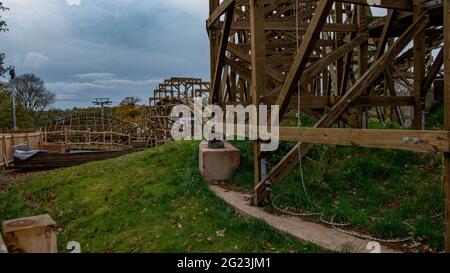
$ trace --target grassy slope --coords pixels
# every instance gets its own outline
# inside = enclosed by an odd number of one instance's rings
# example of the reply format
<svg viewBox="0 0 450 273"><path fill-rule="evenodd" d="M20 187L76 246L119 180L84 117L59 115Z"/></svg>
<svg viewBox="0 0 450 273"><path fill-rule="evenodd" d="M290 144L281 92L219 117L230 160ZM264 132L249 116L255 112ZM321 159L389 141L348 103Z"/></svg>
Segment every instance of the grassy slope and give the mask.
<svg viewBox="0 0 450 273"><path fill-rule="evenodd" d="M119 158L68 169L55 170L45 174L35 175L5 192L0 193L0 216L2 220L47 213L58 223L59 229L58 239L60 251L65 251L65 245L68 241L75 240L81 243L83 252L275 252L317 252L322 250L314 246L300 243L290 237L279 234L260 221L239 218L231 208L218 199L210 192L198 173L198 142L187 142L179 144L171 144L148 151ZM222 230L225 236L220 236Z"/></svg>
<svg viewBox="0 0 450 273"><path fill-rule="evenodd" d="M444 247L444 221L443 210L444 190L442 180L442 157L438 155L419 154L410 152L348 147L325 146L317 145L302 163L306 188L310 200L306 197L300 178L300 165L278 186L273 189L278 206L296 211L300 210L324 213L327 219L336 218L336 222L349 223L367 233L382 239L402 238L414 235L414 240L402 246L407 247L414 251L441 251ZM233 142L243 153L242 165L231 183L249 190L252 186L253 174L252 144L245 142ZM270 156L270 168L277 164L293 146L293 143L282 143L281 148ZM442 106L433 115L428 117L429 128L439 128L442 123ZM273 210L273 206L267 209Z"/></svg>

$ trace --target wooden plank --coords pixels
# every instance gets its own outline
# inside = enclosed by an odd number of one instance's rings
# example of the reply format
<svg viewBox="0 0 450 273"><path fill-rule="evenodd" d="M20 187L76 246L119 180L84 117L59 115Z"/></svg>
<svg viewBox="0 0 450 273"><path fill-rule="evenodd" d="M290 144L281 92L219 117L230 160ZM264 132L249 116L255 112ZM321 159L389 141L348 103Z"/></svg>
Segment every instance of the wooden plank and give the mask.
<svg viewBox="0 0 450 273"><path fill-rule="evenodd" d="M436 77L439 73L443 64L444 64L444 46L439 52L431 67L429 68L428 73L424 81L421 93L421 96L424 97L426 96L430 89L432 84Z"/></svg>
<svg viewBox="0 0 450 273"><path fill-rule="evenodd" d="M216 23L211 26L208 30L208 34L210 41L210 80L212 84L214 82L215 72L216 72L217 56L219 48L219 37L217 37L219 32L219 30L217 26L218 24ZM210 15L216 10L219 5L219 0L209 0L210 11ZM174 86L170 85L170 97L173 98L174 96L173 87ZM157 100L155 97L154 102L149 104L155 107ZM162 93L158 92L158 96ZM161 87L161 84L159 89L161 89L162 85Z"/></svg>
<svg viewBox="0 0 450 273"><path fill-rule="evenodd" d="M421 31L415 36L414 41L413 53L414 55L413 62L414 60L414 94L416 98L416 102L414 108L414 112L413 127L417 130L424 129L422 124L423 120L422 112L424 108L424 100L421 95L424 82L425 68L425 50L426 52L425 43L425 32ZM413 1L414 2L413 9L414 10L413 15L414 19L418 19L423 11L422 1Z"/></svg>
<svg viewBox="0 0 450 273"><path fill-rule="evenodd" d="M207 28L211 28L212 25L228 10L235 5L235 0L224 0L213 12L210 16L207 21Z"/></svg>
<svg viewBox="0 0 450 273"><path fill-rule="evenodd" d="M449 133L445 131L423 131L401 130L380 130L358 129L313 128L300 128L280 127L280 141L291 141L315 144L322 144L339 145L361 147L378 148L404 150L419 152L450 152L450 148Z"/></svg>
<svg viewBox="0 0 450 273"><path fill-rule="evenodd" d="M225 24L223 29L222 36L220 41L219 46L216 63L214 76L212 84L212 103L218 103L222 100L219 96L221 76L222 76L224 61L225 63L225 55L231 30L231 26L234 14L234 5L233 8L227 9L225 17Z"/></svg>
<svg viewBox="0 0 450 273"><path fill-rule="evenodd" d="M345 44L333 51L329 54L322 58L318 61L314 63L309 67L306 70L303 74L301 79L302 83L308 82L315 76L321 72L323 68L344 57L347 53L351 51L356 47L367 41L369 37L367 32L360 34L349 42Z"/></svg>
<svg viewBox="0 0 450 273"><path fill-rule="evenodd" d="M6 141L6 137L4 134L2 137L1 135L2 152L2 165L4 165L4 166L8 167L8 161L7 150Z"/></svg>

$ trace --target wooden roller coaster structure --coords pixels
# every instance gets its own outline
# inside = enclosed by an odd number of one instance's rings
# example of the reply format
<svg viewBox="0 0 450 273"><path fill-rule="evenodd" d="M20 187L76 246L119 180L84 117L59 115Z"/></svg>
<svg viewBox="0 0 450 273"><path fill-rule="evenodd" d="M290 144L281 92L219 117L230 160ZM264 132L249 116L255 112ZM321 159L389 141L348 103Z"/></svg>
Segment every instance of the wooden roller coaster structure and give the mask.
<svg viewBox="0 0 450 273"><path fill-rule="evenodd" d="M450 16L450 0L435 1L411 0L390 1L344 0L339 1L323 0L314 1L288 0L209 0L210 16L207 21L211 52L211 103L222 105L232 104L253 105L267 104L280 106L280 119L284 119L291 110L299 111L315 120L315 126L311 128L301 127L280 127L280 141L291 141L299 143L267 174L262 173L261 159L268 155L260 151L261 141L254 141L254 205L265 205L268 201L272 188L283 181L284 177L291 172L315 144L324 144L408 150L418 152L442 153L444 157L445 211L446 250L450 251ZM443 127L436 131L425 130L425 114L432 93L436 101L442 101L445 109L445 121ZM367 130L368 121L373 115L383 123L389 121L412 130Z"/></svg>
<svg viewBox="0 0 450 273"><path fill-rule="evenodd" d="M173 107L180 104L189 106L193 106L193 102L194 98L200 98L207 100L210 95L210 82L203 82L202 79L196 78L187 78L173 77L165 80L153 91L153 96L149 98L149 109L142 126L147 131L146 135L148 136L147 141L148 146L152 147L165 144L172 139L171 132L171 128L174 120L170 117Z"/></svg>
<svg viewBox="0 0 450 273"><path fill-rule="evenodd" d="M94 115L76 115L60 118L49 124L43 129L44 141L45 144L58 144L65 145L72 150L120 150L133 148L133 144L138 141L138 129L137 125L129 123L107 116L92 114Z"/></svg>

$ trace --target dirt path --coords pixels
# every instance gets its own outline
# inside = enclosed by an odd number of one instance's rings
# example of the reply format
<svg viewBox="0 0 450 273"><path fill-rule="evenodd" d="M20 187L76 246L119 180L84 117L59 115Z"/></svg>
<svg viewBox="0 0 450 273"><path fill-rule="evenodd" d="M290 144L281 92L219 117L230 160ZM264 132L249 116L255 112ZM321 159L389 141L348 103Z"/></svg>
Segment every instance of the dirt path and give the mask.
<svg viewBox="0 0 450 273"><path fill-rule="evenodd" d="M14 170L0 170L0 191L2 191L6 190L13 185L23 180L24 178L29 176L35 174L35 172L18 172Z"/></svg>
<svg viewBox="0 0 450 273"><path fill-rule="evenodd" d="M216 195L234 207L238 211L244 215L251 216L262 220L281 232L289 234L297 238L302 241L310 242L319 246L325 249L338 252L347 251L358 253L367 253L372 252L368 248L370 241L362 239L342 233L331 228L315 223L305 221L297 217L293 217L285 215L274 215L269 213L262 208L249 206L248 201L249 196L240 192L228 190L216 185L211 185L210 188ZM398 252L386 246L381 245L381 253L398 253Z"/></svg>

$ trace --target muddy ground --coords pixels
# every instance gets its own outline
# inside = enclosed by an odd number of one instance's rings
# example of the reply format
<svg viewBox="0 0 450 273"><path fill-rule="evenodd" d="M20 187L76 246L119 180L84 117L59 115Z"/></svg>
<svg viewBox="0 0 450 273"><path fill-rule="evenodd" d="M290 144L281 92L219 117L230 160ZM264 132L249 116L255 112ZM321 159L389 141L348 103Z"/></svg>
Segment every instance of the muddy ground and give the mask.
<svg viewBox="0 0 450 273"><path fill-rule="evenodd" d="M14 170L10 170L0 169L0 191L3 191L8 189L16 183L20 183L24 178L32 175L36 173L37 172L18 172Z"/></svg>

